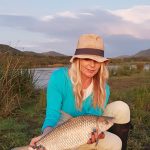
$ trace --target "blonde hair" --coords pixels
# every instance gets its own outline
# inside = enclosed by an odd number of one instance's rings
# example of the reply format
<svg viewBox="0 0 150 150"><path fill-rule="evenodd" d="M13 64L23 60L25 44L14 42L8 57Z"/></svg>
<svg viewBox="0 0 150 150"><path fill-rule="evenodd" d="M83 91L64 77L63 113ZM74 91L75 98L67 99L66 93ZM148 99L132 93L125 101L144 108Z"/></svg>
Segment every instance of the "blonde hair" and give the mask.
<svg viewBox="0 0 150 150"><path fill-rule="evenodd" d="M109 75L108 70L106 66L106 62L101 62L100 64L100 68L96 75L93 78L93 91L92 95L93 103L93 107L96 108L97 106L102 108L102 109L104 108L104 104L106 96L105 85L106 87L106 82L108 78ZM77 108L80 109L82 108L83 94L82 84L81 80L80 63L79 59L75 59L71 65L70 70L69 68L69 73L71 80L73 84L73 89L75 97L76 103Z"/></svg>

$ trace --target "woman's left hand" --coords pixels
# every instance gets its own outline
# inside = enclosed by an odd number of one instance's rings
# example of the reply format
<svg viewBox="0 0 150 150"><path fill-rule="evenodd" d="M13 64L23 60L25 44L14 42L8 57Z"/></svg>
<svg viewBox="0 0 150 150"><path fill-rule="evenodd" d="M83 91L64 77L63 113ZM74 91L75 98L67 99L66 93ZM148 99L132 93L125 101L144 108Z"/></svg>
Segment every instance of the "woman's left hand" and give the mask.
<svg viewBox="0 0 150 150"><path fill-rule="evenodd" d="M99 134L98 135L98 130L96 129L95 128L91 134L91 138L88 140L87 144L92 144L96 142L98 142L99 139L103 139L105 136L104 132L102 132Z"/></svg>

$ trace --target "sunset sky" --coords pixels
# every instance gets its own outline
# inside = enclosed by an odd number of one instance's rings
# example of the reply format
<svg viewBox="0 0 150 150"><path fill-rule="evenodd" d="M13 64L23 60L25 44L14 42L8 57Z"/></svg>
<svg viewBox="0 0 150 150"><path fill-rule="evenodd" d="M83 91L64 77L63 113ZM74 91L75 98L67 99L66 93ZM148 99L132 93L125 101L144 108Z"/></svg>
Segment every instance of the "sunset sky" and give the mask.
<svg viewBox="0 0 150 150"><path fill-rule="evenodd" d="M114 57L122 55L131 55L136 53L141 50L150 49L150 0L129 0L131 1L123 0L0 0L0 44L6 44L21 50L26 51L44 52L49 51L54 51L68 55L73 55L76 48L78 37L82 34L90 33L94 33L100 35L104 38L105 46L105 57Z"/></svg>

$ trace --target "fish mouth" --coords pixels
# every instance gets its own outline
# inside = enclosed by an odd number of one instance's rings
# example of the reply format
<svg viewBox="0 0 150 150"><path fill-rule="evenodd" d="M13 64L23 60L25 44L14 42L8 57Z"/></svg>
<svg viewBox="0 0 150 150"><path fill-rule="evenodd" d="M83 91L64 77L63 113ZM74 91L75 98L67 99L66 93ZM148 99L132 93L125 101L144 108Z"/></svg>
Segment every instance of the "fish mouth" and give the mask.
<svg viewBox="0 0 150 150"><path fill-rule="evenodd" d="M114 122L115 118L116 117L106 116L100 116L105 120Z"/></svg>

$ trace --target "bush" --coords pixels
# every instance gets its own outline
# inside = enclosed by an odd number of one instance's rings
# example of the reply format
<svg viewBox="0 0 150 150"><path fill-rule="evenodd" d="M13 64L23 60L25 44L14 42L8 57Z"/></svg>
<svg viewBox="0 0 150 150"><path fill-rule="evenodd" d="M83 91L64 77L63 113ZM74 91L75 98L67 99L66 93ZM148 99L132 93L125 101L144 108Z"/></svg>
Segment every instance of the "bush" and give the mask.
<svg viewBox="0 0 150 150"><path fill-rule="evenodd" d="M0 71L0 111L0 115L3 116L7 116L11 114L14 109L20 107L20 109L22 105L26 103L29 103L31 98L34 94L33 94L35 91L34 87L33 78L34 73L25 68L24 69L22 65L19 65L19 59L13 60L11 56L7 57L3 57L1 58ZM1 60L3 59L4 61Z"/></svg>

